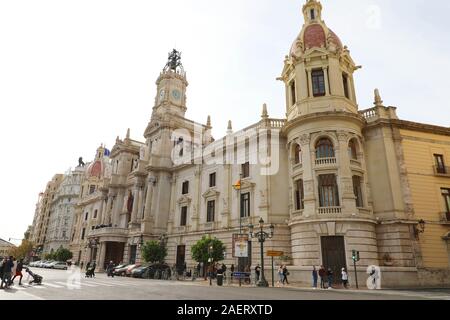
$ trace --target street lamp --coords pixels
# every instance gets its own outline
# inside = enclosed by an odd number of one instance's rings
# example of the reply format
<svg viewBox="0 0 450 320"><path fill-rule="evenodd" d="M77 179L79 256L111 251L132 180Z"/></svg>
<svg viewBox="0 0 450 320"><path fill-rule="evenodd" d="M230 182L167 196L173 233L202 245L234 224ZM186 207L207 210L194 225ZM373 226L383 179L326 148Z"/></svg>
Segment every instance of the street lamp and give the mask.
<svg viewBox="0 0 450 320"><path fill-rule="evenodd" d="M261 218L259 221L260 232L253 233L254 227L251 223L248 227L249 229L249 237L258 239L258 240L260 244L261 266L261 277L257 284L257 286L262 287L268 287L269 285L265 278L264 271L264 242L269 238L270 240L273 236L275 227L272 223L270 226L270 233L263 231L264 225L264 220Z"/></svg>
<svg viewBox="0 0 450 320"><path fill-rule="evenodd" d="M237 198L238 204L239 226L239 236L243 235L242 234L242 205L241 192L243 173L242 175L242 171L239 175L239 179L238 181L233 187L238 193L238 200ZM243 271L242 260L239 256L238 261L238 271L241 272Z"/></svg>
<svg viewBox="0 0 450 320"><path fill-rule="evenodd" d="M212 256L213 250L213 246L211 243L208 248L209 260L210 264L209 269L209 278L210 286L212 286L212 264L213 260Z"/></svg>

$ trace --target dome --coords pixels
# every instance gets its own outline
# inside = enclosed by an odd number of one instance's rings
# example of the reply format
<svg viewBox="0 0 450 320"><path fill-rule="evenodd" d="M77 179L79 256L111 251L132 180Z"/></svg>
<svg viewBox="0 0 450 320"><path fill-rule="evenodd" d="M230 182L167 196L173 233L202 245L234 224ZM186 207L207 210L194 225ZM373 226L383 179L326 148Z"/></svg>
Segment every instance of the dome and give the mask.
<svg viewBox="0 0 450 320"><path fill-rule="evenodd" d="M92 163L91 163L87 169L87 175L90 179L90 177L94 177L101 178L101 177L103 173L103 164L101 160L97 160Z"/></svg>
<svg viewBox="0 0 450 320"><path fill-rule="evenodd" d="M327 42L328 45L333 44L338 49L342 49L343 47L342 43L338 36L330 29L324 28L320 23L314 23L316 24L311 24L305 27L304 31L301 33L294 43L291 48L291 54L297 56L299 55L299 51L303 52L311 48L316 48L327 47Z"/></svg>

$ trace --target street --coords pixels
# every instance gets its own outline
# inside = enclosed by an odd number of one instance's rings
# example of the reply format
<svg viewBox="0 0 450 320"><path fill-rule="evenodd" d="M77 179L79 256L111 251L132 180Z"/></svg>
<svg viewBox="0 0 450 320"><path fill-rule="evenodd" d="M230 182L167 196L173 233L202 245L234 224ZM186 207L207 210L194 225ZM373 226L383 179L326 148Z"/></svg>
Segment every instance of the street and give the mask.
<svg viewBox="0 0 450 320"><path fill-rule="evenodd" d="M84 273L80 273L78 268L67 271L32 268L32 271L44 277L43 285L28 285L28 274L24 275L23 286L19 286L17 278L14 286L7 290L0 290L0 300L428 300L432 299L439 300L450 300L450 289L408 290L383 290L379 291L353 290L314 290L306 288L289 287L277 288L266 288L227 286L219 287L214 280L213 286L209 286L209 281L198 280L193 282L188 280L184 281L162 281L121 277L108 278L105 274L97 274L95 278L85 278Z"/></svg>

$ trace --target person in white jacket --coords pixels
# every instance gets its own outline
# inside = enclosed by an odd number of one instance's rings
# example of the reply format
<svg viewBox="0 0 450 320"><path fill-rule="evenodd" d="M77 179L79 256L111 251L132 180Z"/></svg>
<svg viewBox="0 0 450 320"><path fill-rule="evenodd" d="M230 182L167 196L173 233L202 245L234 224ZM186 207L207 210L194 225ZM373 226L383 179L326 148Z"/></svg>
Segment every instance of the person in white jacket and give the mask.
<svg viewBox="0 0 450 320"><path fill-rule="evenodd" d="M348 275L345 269L346 268L342 268L341 277L344 288L347 289L348 287Z"/></svg>

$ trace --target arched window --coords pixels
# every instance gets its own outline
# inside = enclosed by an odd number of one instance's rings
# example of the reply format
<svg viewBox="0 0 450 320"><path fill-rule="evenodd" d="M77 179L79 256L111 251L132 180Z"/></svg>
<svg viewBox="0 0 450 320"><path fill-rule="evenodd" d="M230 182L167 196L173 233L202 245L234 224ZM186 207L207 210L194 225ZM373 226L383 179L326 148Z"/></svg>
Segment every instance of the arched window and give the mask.
<svg viewBox="0 0 450 320"><path fill-rule="evenodd" d="M317 159L326 158L333 158L335 157L334 148L332 142L327 138L322 138L317 142L316 147L316 157Z"/></svg>
<svg viewBox="0 0 450 320"><path fill-rule="evenodd" d="M355 160L357 160L358 156L357 155L357 145L355 139L351 139L353 140L350 140L348 149L349 153L350 159Z"/></svg>
<svg viewBox="0 0 450 320"><path fill-rule="evenodd" d="M300 164L302 161L301 149L300 145L296 144L294 148L294 164Z"/></svg>

